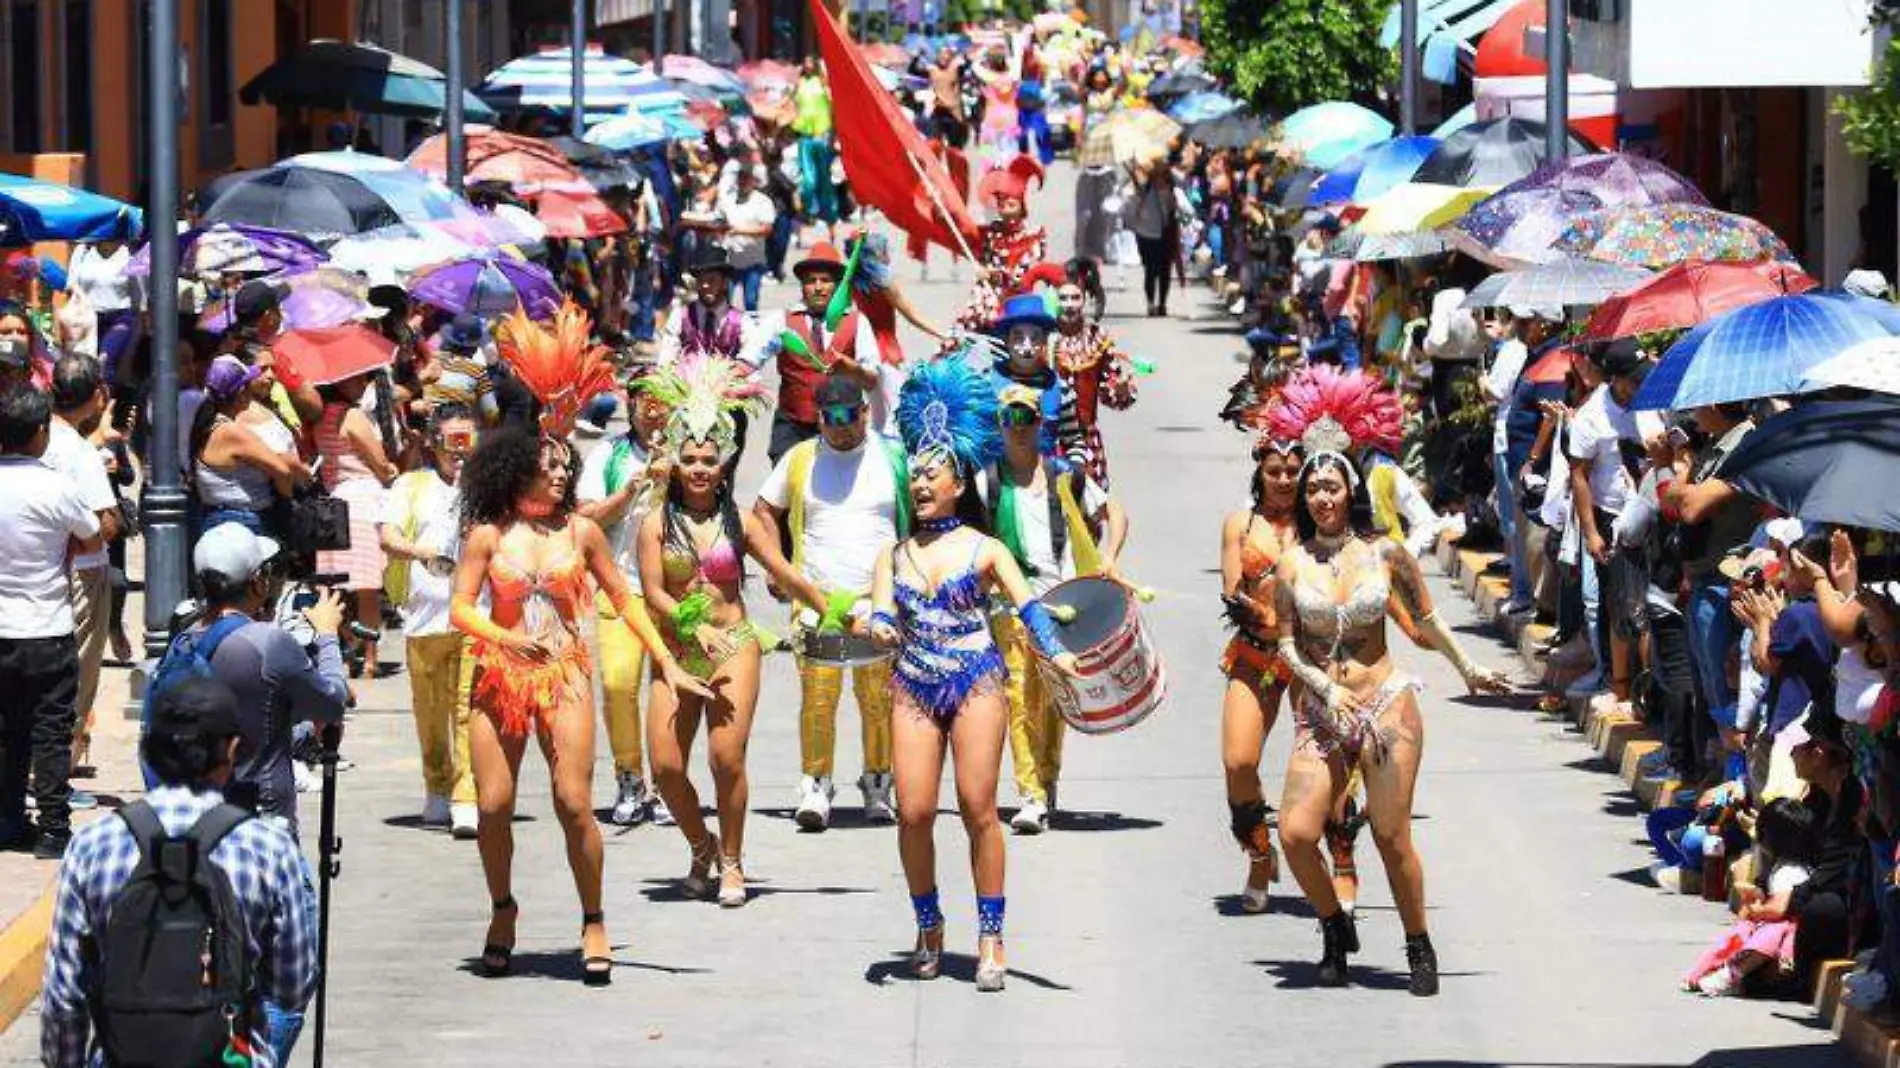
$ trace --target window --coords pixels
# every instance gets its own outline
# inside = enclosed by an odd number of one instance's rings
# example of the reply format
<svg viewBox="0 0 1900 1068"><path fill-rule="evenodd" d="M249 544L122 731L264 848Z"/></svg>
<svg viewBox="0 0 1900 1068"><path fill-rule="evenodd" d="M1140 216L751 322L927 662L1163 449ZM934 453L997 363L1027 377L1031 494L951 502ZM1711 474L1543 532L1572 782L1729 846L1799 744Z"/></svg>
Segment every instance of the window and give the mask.
<svg viewBox="0 0 1900 1068"><path fill-rule="evenodd" d="M42 149L44 140L40 113L41 75L40 5L38 0L9 0L7 11L7 82L12 88L7 109L10 126L8 143L12 151L22 153L38 152Z"/></svg>
<svg viewBox="0 0 1900 1068"><path fill-rule="evenodd" d="M233 0L201 0L197 70L193 72L200 94L202 120L199 126L200 168L207 171L219 171L229 167L234 158L235 146L233 116L235 104L233 30Z"/></svg>
<svg viewBox="0 0 1900 1068"><path fill-rule="evenodd" d="M63 135L61 147L68 151L87 153L91 152L93 119L91 54L92 50L92 0L65 0L60 25L59 53L61 57L63 78L62 111Z"/></svg>

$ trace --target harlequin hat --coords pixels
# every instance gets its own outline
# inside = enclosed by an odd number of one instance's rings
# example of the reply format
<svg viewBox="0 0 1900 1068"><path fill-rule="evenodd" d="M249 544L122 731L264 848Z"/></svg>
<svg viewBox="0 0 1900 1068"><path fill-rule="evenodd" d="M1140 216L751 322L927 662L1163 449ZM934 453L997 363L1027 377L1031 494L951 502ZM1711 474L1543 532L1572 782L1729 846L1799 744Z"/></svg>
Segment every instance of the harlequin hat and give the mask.
<svg viewBox="0 0 1900 1068"><path fill-rule="evenodd" d="M1019 200L1026 200L1029 182L1032 178L1040 189L1046 175L1041 164L1031 156L1019 154L1001 169L993 170L984 176L978 188L979 199L984 203L993 207L998 199L1005 196Z"/></svg>

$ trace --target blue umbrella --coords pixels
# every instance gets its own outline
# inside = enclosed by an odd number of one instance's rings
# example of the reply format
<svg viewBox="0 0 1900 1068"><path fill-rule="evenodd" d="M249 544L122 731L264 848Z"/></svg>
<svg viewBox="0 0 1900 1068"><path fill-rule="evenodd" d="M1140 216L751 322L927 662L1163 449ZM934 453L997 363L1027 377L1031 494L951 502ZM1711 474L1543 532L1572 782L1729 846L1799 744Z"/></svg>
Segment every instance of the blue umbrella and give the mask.
<svg viewBox="0 0 1900 1068"><path fill-rule="evenodd" d="M671 139L667 125L659 115L635 112L608 119L590 128L585 137L586 142L618 151L630 151L644 147L664 143Z"/></svg>
<svg viewBox="0 0 1900 1068"><path fill-rule="evenodd" d="M1840 295L1805 294L1774 298L1731 311L1697 327L1671 347L1633 398L1632 408L1677 410L1800 392L1808 369L1862 341L1894 335L1894 331L1851 298Z"/></svg>
<svg viewBox="0 0 1900 1068"><path fill-rule="evenodd" d="M142 232L141 213L129 205L85 190L9 174L0 174L0 247L23 247L39 241L68 241L89 242L133 239Z"/></svg>
<svg viewBox="0 0 1900 1068"><path fill-rule="evenodd" d="M1393 132L1392 122L1362 106L1347 102L1328 102L1304 108L1287 117L1282 124L1283 137L1289 147L1302 156L1308 165L1323 169L1336 166L1352 153L1389 139Z"/></svg>
<svg viewBox="0 0 1900 1068"><path fill-rule="evenodd" d="M1166 108L1166 114L1185 125L1209 120L1229 113L1241 107L1240 102L1212 90L1189 93Z"/></svg>
<svg viewBox="0 0 1900 1068"><path fill-rule="evenodd" d="M1367 201L1409 180L1422 162L1439 144L1438 138L1427 136L1397 137L1354 154L1330 170L1314 188L1308 203L1316 205Z"/></svg>
<svg viewBox="0 0 1900 1068"><path fill-rule="evenodd" d="M515 108L542 107L564 110L572 108L572 52L564 47L514 59L492 72L475 91L493 103ZM646 66L609 54L596 45L588 47L582 56L582 91L585 111L595 113L610 113L623 109L638 92L661 81Z"/></svg>

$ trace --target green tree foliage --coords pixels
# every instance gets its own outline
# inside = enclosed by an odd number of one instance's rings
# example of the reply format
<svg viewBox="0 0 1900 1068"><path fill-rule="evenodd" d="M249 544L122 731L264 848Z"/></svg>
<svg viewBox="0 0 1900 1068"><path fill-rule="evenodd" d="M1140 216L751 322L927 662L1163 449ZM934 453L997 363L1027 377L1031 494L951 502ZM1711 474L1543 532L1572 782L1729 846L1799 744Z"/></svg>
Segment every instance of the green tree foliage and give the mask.
<svg viewBox="0 0 1900 1068"><path fill-rule="evenodd" d="M1900 171L1900 36L1888 41L1871 74L1868 88L1836 99L1834 109L1843 121L1843 134L1851 151L1889 170ZM1900 28L1900 3L1883 0L1874 9L1874 23Z"/></svg>
<svg viewBox="0 0 1900 1068"><path fill-rule="evenodd" d="M1285 114L1306 106L1334 99L1373 103L1379 89L1397 75L1396 53L1380 45L1379 28L1395 0L1201 0L1201 30L1209 68L1228 79L1236 91L1270 114Z"/></svg>

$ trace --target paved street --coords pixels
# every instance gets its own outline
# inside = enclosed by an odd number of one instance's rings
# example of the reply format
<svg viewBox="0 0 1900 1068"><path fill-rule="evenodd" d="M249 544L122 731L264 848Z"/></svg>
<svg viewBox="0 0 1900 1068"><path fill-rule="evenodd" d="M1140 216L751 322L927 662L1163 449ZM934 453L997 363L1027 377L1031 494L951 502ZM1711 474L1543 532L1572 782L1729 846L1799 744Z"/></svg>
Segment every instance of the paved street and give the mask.
<svg viewBox="0 0 1900 1068"><path fill-rule="evenodd" d="M1361 954L1350 991L1310 988L1320 938L1291 881L1277 888L1271 915L1243 916L1235 901L1244 865L1228 834L1216 739L1220 696L1217 534L1221 513L1245 499L1248 461L1242 438L1215 420L1241 344L1199 289L1175 297L1176 320L1139 319L1139 290L1110 293L1111 324L1131 351L1158 364L1134 412L1108 414L1111 464L1134 527L1124 570L1161 594L1144 612L1171 666L1172 700L1155 718L1125 735L1069 739L1057 829L1009 844L1009 990L997 997L973 991L974 908L960 826L948 812L939 825L941 880L953 956L941 981L916 984L902 965L914 932L892 831L856 820L856 718L848 700L839 725L842 814L829 834L797 834L788 815L798 774L795 679L789 658L771 658L750 759L753 812L746 859L756 898L736 913L677 896L689 851L675 829L607 829L607 908L618 967L611 989L587 990L577 981L579 916L538 757L526 761L517 865L521 920L517 978L489 982L470 973L488 912L474 847L416 827L421 785L403 678L368 686L346 748L358 767L342 776L343 878L336 884L328 1055L336 1065L1090 1065L1614 1065L1803 1066L1847 1063L1804 1005L1701 1000L1677 992L1677 977L1723 923L1716 907L1645 886L1641 825L1616 779L1587 765L1588 749L1534 712L1467 701L1448 664L1407 647L1397 656L1424 679L1429 742L1417 818L1445 987L1435 1001L1405 995L1402 937L1371 839L1362 840ZM1070 172L1061 168L1037 207L1066 255ZM917 286L914 264L898 270L923 307L946 321L963 290L946 282ZM37 1022L31 1015L0 1040L0 1065L28 1064L37 1057ZM1282 725L1268 745L1269 793L1276 797L1291 733ZM763 478L763 429L747 455L744 501ZM1435 581L1441 609L1455 625L1471 620L1464 599ZM1473 635L1474 656L1504 665L1503 649ZM603 735L596 799L612 797ZM710 799L702 746L694 776ZM754 610L779 615L760 590Z"/></svg>

